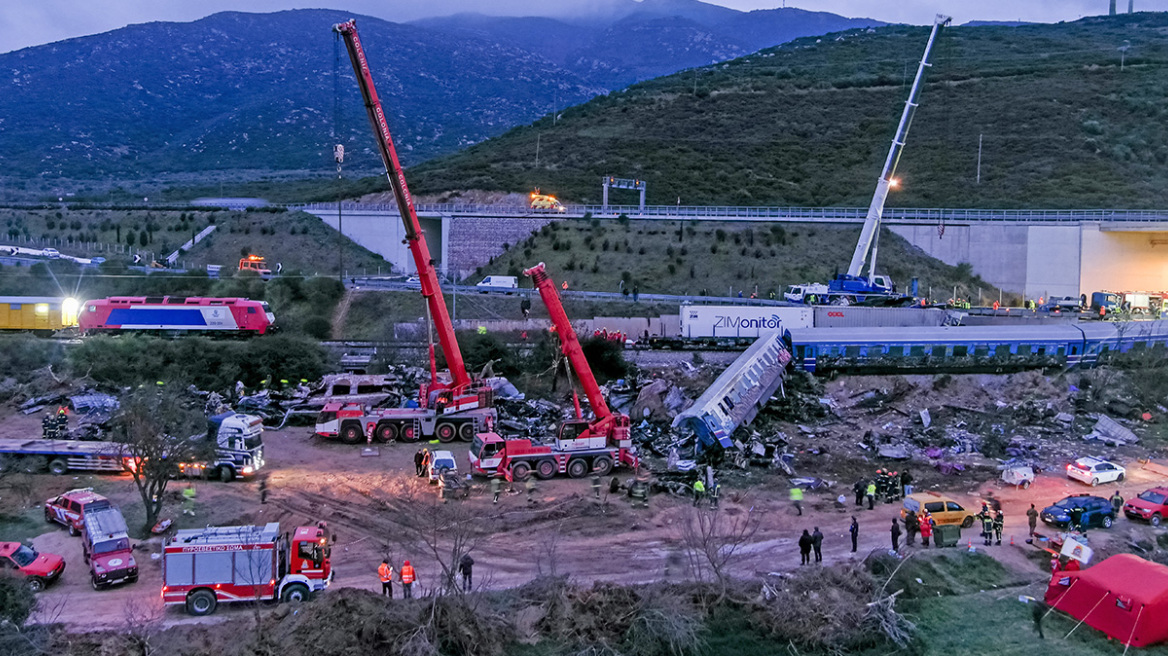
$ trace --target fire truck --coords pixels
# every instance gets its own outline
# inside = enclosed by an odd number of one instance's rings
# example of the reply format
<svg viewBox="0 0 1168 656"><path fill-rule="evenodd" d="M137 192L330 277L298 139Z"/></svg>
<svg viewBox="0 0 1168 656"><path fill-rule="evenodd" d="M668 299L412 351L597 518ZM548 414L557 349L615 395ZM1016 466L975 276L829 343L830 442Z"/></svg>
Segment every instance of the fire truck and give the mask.
<svg viewBox="0 0 1168 656"><path fill-rule="evenodd" d="M331 545L327 528L322 523L314 527L297 527L292 534L280 533L279 523L274 522L261 526L232 526L182 530L164 544L162 597L166 605L184 604L189 615L211 615L220 602L280 600L286 602L302 602L331 585L333 574L330 561Z"/></svg>
<svg viewBox="0 0 1168 656"><path fill-rule="evenodd" d="M272 276L272 272L263 256L249 255L240 259L238 267L238 272L251 271L257 273L262 280L269 280Z"/></svg>
<svg viewBox="0 0 1168 656"><path fill-rule="evenodd" d="M429 344L430 381L420 386L417 408L374 409L354 405L326 408L318 418L316 434L326 437L338 436L343 442L356 443L364 436L366 440L388 441L398 438L409 441L434 436L443 441L451 441L458 437L469 441L477 429L493 423L498 415L493 407L493 393L489 386L468 374L439 283L435 262L430 253L396 151L381 102L377 94L365 52L358 36L354 19L333 27L344 40L404 228L405 239L416 268L420 287L447 366L447 372L438 372L434 343Z"/></svg>
<svg viewBox="0 0 1168 656"><path fill-rule="evenodd" d="M544 263L524 272L531 277L546 306L561 344L561 350L584 390L594 415L590 421L584 418L577 393L572 393L577 420L562 422L553 444L536 444L527 439L507 439L493 432L476 434L469 456L472 472L488 476L502 476L510 480L523 480L533 471L538 478L547 479L561 473L577 479L593 472L603 476L619 466L637 467L638 459L632 446L630 435L630 421L627 415L612 412L608 407L561 302L555 285L546 272Z"/></svg>

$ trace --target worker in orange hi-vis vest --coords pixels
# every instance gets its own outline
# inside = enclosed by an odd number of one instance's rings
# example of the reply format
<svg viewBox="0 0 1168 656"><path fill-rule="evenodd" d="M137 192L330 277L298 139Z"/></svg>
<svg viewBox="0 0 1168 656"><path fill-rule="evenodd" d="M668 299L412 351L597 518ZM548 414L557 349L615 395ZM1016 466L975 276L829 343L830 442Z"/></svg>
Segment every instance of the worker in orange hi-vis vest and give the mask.
<svg viewBox="0 0 1168 656"><path fill-rule="evenodd" d="M413 567L411 566L410 561L406 560L403 565L400 571L400 575L403 591L403 598L412 598L412 585L416 579L416 575Z"/></svg>
<svg viewBox="0 0 1168 656"><path fill-rule="evenodd" d="M392 599L393 595L392 588L392 582L393 572L392 568L389 564L387 559L383 559L382 563L378 566L378 575L381 582L383 594Z"/></svg>

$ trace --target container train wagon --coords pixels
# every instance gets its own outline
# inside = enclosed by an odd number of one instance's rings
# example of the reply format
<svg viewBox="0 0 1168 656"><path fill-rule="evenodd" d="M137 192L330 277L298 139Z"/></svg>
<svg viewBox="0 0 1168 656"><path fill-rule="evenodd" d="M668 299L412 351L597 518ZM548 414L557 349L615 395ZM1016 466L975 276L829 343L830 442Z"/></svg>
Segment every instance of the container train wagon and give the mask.
<svg viewBox="0 0 1168 656"><path fill-rule="evenodd" d="M78 319L78 328L85 335L109 333L208 334L230 336L245 336L262 335L274 329L275 318L266 302L238 298L218 298L160 296L156 297L113 297L83 302Z"/></svg>
<svg viewBox="0 0 1168 656"><path fill-rule="evenodd" d="M0 296L0 331L11 332L33 332L39 334L50 335L58 331L76 326L79 303L72 298L17 296Z"/></svg>
<svg viewBox="0 0 1168 656"><path fill-rule="evenodd" d="M732 446L730 435L741 425L750 423L776 392L781 389L791 354L787 344L777 330L763 334L733 363L722 373L690 407L678 414L673 423L673 427L686 426L694 431L700 447L708 448L717 445L727 448Z"/></svg>
<svg viewBox="0 0 1168 656"><path fill-rule="evenodd" d="M1145 352L1168 357L1168 320L1136 322L1100 322L1029 326L975 326L876 328L806 328L790 330L795 366L810 372L852 372L871 373L920 370L932 372L1001 372L1053 366L1089 367L1117 353Z"/></svg>

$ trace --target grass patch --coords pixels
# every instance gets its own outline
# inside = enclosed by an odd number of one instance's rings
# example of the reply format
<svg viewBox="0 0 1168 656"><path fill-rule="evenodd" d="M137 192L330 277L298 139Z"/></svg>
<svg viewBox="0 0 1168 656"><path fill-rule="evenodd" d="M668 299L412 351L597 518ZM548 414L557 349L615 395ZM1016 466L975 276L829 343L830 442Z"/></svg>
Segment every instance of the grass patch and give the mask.
<svg viewBox="0 0 1168 656"><path fill-rule="evenodd" d="M961 548L934 551L928 554L915 552L913 556L905 560L894 558L883 552L874 553L867 561L868 568L878 580L883 581L892 578L887 587L891 591L903 589L902 599L918 599L971 594L986 589L1003 587L1022 582L1005 569L999 561L983 553L970 554Z"/></svg>
<svg viewBox="0 0 1168 656"><path fill-rule="evenodd" d="M46 524L43 513L43 509L39 507L34 507L10 513L0 513L0 535L4 541L24 542L52 529L51 525Z"/></svg>

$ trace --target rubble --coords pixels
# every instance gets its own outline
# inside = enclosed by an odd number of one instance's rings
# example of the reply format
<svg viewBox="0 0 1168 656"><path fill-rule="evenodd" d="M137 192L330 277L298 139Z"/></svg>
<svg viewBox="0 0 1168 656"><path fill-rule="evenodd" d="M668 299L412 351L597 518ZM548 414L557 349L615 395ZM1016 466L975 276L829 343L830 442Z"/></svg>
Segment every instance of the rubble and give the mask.
<svg viewBox="0 0 1168 656"><path fill-rule="evenodd" d="M1131 430L1121 425L1113 419L1104 415L1092 415L1097 421L1092 432L1084 436L1083 440L1099 440L1110 446L1121 446L1139 443L1139 437Z"/></svg>

